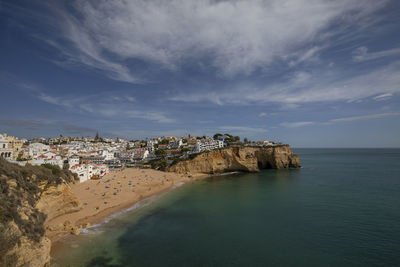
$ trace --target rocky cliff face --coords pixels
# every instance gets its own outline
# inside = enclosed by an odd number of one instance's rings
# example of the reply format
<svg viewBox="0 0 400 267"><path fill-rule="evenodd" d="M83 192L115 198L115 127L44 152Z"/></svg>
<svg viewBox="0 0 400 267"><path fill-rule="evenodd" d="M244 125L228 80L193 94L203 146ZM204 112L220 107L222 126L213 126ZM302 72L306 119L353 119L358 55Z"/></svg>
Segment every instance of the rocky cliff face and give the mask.
<svg viewBox="0 0 400 267"><path fill-rule="evenodd" d="M46 221L50 221L52 219L65 214L78 211L83 207L79 199L72 193L69 184L63 183L58 185L52 186L45 189L44 188L39 200L36 205L37 209L45 214L46 214Z"/></svg>
<svg viewBox="0 0 400 267"><path fill-rule="evenodd" d="M26 235L14 221L11 221L6 224L1 226L2 234L2 246L9 245L9 247L4 247L1 252L4 253L1 258L0 265L3 266L49 266L50 261L50 257L51 241L47 238L43 236L37 239L39 240L33 240Z"/></svg>
<svg viewBox="0 0 400 267"><path fill-rule="evenodd" d="M236 171L257 172L261 169L271 169L294 168L300 167L300 162L298 156L293 153L289 145L279 145L281 146L261 147L230 147L211 151L200 154L193 159L179 162L176 164L168 168L168 171L189 174L210 174Z"/></svg>
<svg viewBox="0 0 400 267"><path fill-rule="evenodd" d="M48 168L36 166L30 166L22 167L5 161L0 158L0 266L49 266L50 262L50 255L51 241L45 237L45 230L44 225L46 217L50 219L65 213L79 209L80 204L76 197L70 192L68 183L72 183L75 179L70 173L51 166Z"/></svg>

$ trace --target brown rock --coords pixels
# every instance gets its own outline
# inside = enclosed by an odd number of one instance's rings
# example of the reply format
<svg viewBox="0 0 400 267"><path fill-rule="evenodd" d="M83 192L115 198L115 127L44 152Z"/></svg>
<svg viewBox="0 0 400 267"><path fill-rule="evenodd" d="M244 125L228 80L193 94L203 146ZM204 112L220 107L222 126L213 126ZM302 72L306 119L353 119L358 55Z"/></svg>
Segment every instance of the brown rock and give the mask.
<svg viewBox="0 0 400 267"><path fill-rule="evenodd" d="M79 235L80 233L80 231L78 227L74 226L72 228L71 226L70 233L74 235Z"/></svg>
<svg viewBox="0 0 400 267"><path fill-rule="evenodd" d="M47 215L46 222L54 218L64 214L74 212L79 210L83 207L80 201L71 191L69 185L65 184L59 184L61 185L51 187L46 190L42 193L41 197L36 206L39 210Z"/></svg>
<svg viewBox="0 0 400 267"><path fill-rule="evenodd" d="M170 167L168 171L185 174L195 173L210 174L229 172L234 171L257 172L261 169L271 169L294 168L300 167L300 162L298 156L293 153L289 145L277 145L279 146L260 147L256 146L252 147L245 146L239 147L229 147L202 153L197 156L193 159L180 162Z"/></svg>
<svg viewBox="0 0 400 267"><path fill-rule="evenodd" d="M49 239L45 237L41 237L39 241L34 241L22 236L20 240L20 245L16 244L14 247L10 248L2 258L3 259L0 263L0 266L48 266L50 263L50 251L51 243ZM17 225L13 222L11 222L6 225L4 225L6 230L5 236L21 236L22 234Z"/></svg>

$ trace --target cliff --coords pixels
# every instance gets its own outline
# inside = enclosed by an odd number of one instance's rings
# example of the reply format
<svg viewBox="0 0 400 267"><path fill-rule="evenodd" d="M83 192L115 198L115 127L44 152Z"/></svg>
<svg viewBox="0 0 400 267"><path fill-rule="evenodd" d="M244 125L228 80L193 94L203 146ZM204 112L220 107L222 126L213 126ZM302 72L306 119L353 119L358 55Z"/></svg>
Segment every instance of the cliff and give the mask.
<svg viewBox="0 0 400 267"><path fill-rule="evenodd" d="M271 169L294 168L300 167L300 162L298 156L293 153L289 145L280 145L278 146L261 147L255 146L251 146L229 147L202 153L192 159L179 162L167 169L168 171L187 174L211 174L235 171L253 172L257 172L261 169Z"/></svg>
<svg viewBox="0 0 400 267"><path fill-rule="evenodd" d="M50 252L51 242L45 235L45 225L46 218L50 219L65 213L73 211L80 208L80 204L76 197L69 191L69 183L74 183L75 177L68 171L59 169L52 166L41 167L28 165L24 167L10 163L0 158L0 245L0 266L48 266L50 262Z"/></svg>
<svg viewBox="0 0 400 267"><path fill-rule="evenodd" d="M78 211L83 207L80 201L71 191L70 187L67 183L63 183L58 185L52 186L44 189L35 207L46 215L46 222L52 219L65 214Z"/></svg>

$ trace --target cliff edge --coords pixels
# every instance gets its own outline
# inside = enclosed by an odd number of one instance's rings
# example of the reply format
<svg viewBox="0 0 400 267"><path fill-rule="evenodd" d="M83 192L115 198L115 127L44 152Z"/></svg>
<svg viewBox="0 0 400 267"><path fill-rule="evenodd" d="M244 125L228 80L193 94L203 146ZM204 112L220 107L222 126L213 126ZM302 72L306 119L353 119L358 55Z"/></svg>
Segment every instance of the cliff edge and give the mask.
<svg viewBox="0 0 400 267"><path fill-rule="evenodd" d="M29 165L22 167L16 164L10 163L0 158L0 260L0 266L49 266L50 262L50 254L51 242L45 235L45 225L46 219L50 219L65 213L74 211L80 208L80 202L71 192L68 184L74 182L76 177L66 170L61 170L53 166L33 166Z"/></svg>
<svg viewBox="0 0 400 267"><path fill-rule="evenodd" d="M298 156L294 154L289 145L279 145L277 146L260 147L258 146L243 146L231 147L205 152L198 155L192 159L179 162L169 167L167 171L185 174L212 174L236 171L253 172L257 172L261 169L300 168L300 161Z"/></svg>

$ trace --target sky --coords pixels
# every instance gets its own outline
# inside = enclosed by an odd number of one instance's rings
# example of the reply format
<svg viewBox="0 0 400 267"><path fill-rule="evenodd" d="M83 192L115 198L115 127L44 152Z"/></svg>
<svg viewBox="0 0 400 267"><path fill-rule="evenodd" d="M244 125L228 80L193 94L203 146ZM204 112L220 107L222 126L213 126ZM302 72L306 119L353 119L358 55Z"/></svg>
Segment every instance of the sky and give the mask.
<svg viewBox="0 0 400 267"><path fill-rule="evenodd" d="M253 140L271 140L290 144L295 147L400 147L400 2L387 0L234 0L230 1L218 0L96 0L42 1L0 0L0 131L23 138L69 136L94 136L98 131L100 136L139 139L158 136L211 135L215 133L229 133Z"/></svg>

